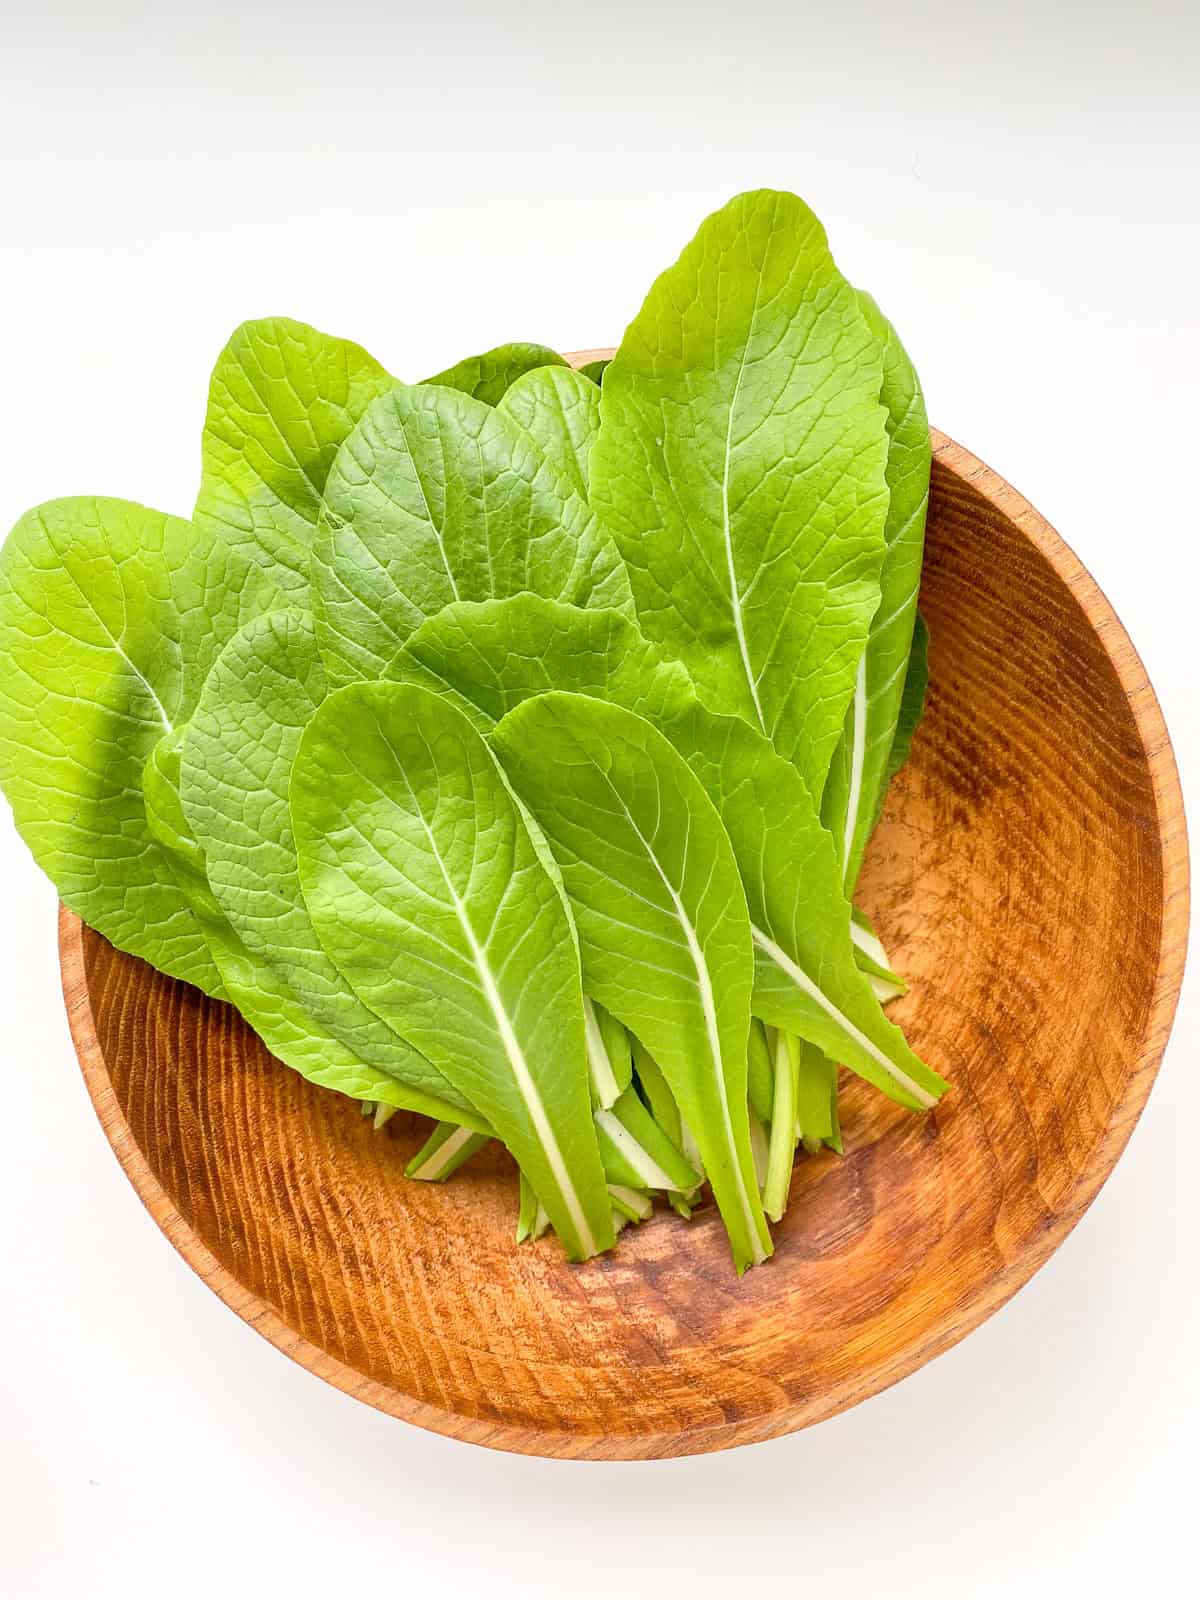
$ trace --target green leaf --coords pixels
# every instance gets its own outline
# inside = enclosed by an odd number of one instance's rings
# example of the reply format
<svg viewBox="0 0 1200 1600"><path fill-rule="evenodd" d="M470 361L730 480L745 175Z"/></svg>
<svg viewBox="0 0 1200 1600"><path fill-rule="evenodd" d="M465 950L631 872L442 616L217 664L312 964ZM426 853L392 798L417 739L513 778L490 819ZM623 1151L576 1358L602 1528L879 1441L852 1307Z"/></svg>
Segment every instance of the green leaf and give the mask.
<svg viewBox="0 0 1200 1600"><path fill-rule="evenodd" d="M851 906L851 934L857 966L868 976L875 996L883 1003L907 992L907 983L891 966L888 954L865 913L859 907Z"/></svg>
<svg viewBox="0 0 1200 1600"><path fill-rule="evenodd" d="M624 1093L630 1086L632 1079L632 1041L622 1024L601 1006L593 1005L599 1032L618 1093Z"/></svg>
<svg viewBox="0 0 1200 1600"><path fill-rule="evenodd" d="M943 1091L946 1083L919 1060L883 1013L854 956L849 911L831 838L821 825L800 775L747 722L712 712L700 702L685 670L677 663L664 663L631 622L612 612L586 611L524 595L500 602L448 606L411 636L408 653L430 683L438 681L496 722L529 698L559 689L604 700L651 720L691 766L719 813L732 845L748 898L756 946L755 1013L810 1040L909 1108L926 1109Z"/></svg>
<svg viewBox="0 0 1200 1600"><path fill-rule="evenodd" d="M567 367L543 367L521 377L507 392L497 407L532 439L547 460L558 469L585 502L588 497L589 456L599 432L600 395L596 383Z"/></svg>
<svg viewBox="0 0 1200 1600"><path fill-rule="evenodd" d="M486 743L452 705L423 689L397 684L356 684L327 697L304 732L292 772L291 809L304 895L316 931L343 976L366 1004L416 1047L479 1109L529 1178L572 1259L589 1256L613 1243L612 1221L590 1108L578 953L558 887L538 857L527 827Z"/></svg>
<svg viewBox="0 0 1200 1600"><path fill-rule="evenodd" d="M219 357L212 376L202 442L202 477L194 518L263 567L283 591L302 604L307 596L310 552L326 477L337 450L372 399L397 383L362 347L286 318L268 318L240 325Z"/></svg>
<svg viewBox="0 0 1200 1600"><path fill-rule="evenodd" d="M496 406L510 388L524 373L545 367L565 366L564 357L541 344L516 342L501 345L482 354L465 358L446 370L424 381L428 384L447 387L464 393L488 405Z"/></svg>
<svg viewBox="0 0 1200 1600"><path fill-rule="evenodd" d="M744 896L728 840L709 799L679 756L648 722L619 707L580 695L553 693L527 701L500 721L491 739L517 791L530 807L558 859L575 916L587 990L646 1044L663 1071L696 1140L740 1270L772 1253L754 1175L748 1127L746 1049L754 960Z"/></svg>
<svg viewBox="0 0 1200 1600"><path fill-rule="evenodd" d="M885 786L878 796L870 832L877 826L889 784L908 758L913 736L922 716L928 681L928 630L921 615L917 612L897 723L887 766ZM852 914L852 934L858 966L868 974L874 994L884 1004L908 991L906 981L891 968L890 960L864 913L855 907Z"/></svg>
<svg viewBox="0 0 1200 1600"><path fill-rule="evenodd" d="M610 701L655 721L697 700L689 675L679 663L665 661L631 621L613 610L581 608L525 594L497 601L453 604L427 620L412 634L404 655L429 684L441 683L491 724L530 697L559 689Z"/></svg>
<svg viewBox="0 0 1200 1600"><path fill-rule="evenodd" d="M586 363L577 370L598 386L602 384L604 373L611 362L611 358L602 358Z"/></svg>
<svg viewBox="0 0 1200 1600"><path fill-rule="evenodd" d="M598 1111L595 1116L608 1181L629 1183L633 1187L657 1190L690 1192L702 1182L701 1177L690 1165L676 1144L658 1124L630 1084L609 1110ZM614 1152L624 1166L624 1176L618 1176L611 1165L608 1152Z"/></svg>
<svg viewBox="0 0 1200 1600"><path fill-rule="evenodd" d="M325 695L325 682L311 619L298 610L280 610L255 619L230 641L208 675L184 737L178 782L201 876L242 947L237 973L227 971L231 950L215 950L235 1004L279 1059L314 1081L359 1097L366 1095L401 1108L488 1130L478 1111L419 1051L395 1032L351 991L323 948L304 904L288 803L289 779L302 733Z"/></svg>
<svg viewBox="0 0 1200 1600"><path fill-rule="evenodd" d="M449 388L417 387L394 390L372 404L337 456L327 480L321 532L314 551L313 579L320 644L332 681L386 677L397 653L420 621L452 602L531 592L583 604L629 606L628 580L615 548L579 495L506 414Z"/></svg>
<svg viewBox="0 0 1200 1600"><path fill-rule="evenodd" d="M754 1011L765 1021L802 1037L841 1061L903 1105L917 1110L930 1108L947 1088L945 1082L916 1056L897 1027L887 1020L856 961L850 934L850 916L831 839L820 824L799 774L742 721L726 717L718 730L704 707L698 706L670 722L670 737L705 785L733 841L748 900L756 952Z"/></svg>
<svg viewBox="0 0 1200 1600"><path fill-rule="evenodd" d="M838 1070L836 1065L815 1046L801 1041L798 1052L797 1107L797 1133L811 1155L824 1144L841 1154L842 1144L838 1116Z"/></svg>
<svg viewBox="0 0 1200 1600"><path fill-rule="evenodd" d="M681 1147L682 1133L678 1106L662 1071L639 1039L633 1038L633 1055L636 1079L648 1108L656 1123L677 1147Z"/></svg>
<svg viewBox="0 0 1200 1600"><path fill-rule="evenodd" d="M539 1205L536 1193L523 1172L519 1176L519 1211L515 1237L517 1245L533 1239L539 1216Z"/></svg>
<svg viewBox="0 0 1200 1600"><path fill-rule="evenodd" d="M763 1023L756 1016L752 1021L748 1045L748 1097L752 1111L763 1122L771 1122L774 1100L774 1067L771 1049Z"/></svg>
<svg viewBox="0 0 1200 1600"><path fill-rule="evenodd" d="M0 552L0 777L19 831L66 905L118 947L210 992L222 992L209 945L163 851L148 828L142 781L146 761L161 736L186 722L212 659L238 625L279 598L273 584L218 538L182 520L124 501L87 497L49 502L21 518Z"/></svg>
<svg viewBox="0 0 1200 1600"><path fill-rule="evenodd" d="M907 761L915 733L923 714L929 679L929 631L919 612L916 617L899 712L887 768L887 783L891 781Z"/></svg>
<svg viewBox="0 0 1200 1600"><path fill-rule="evenodd" d="M881 354L853 290L837 271L818 220L796 196L765 191L739 196L706 221L678 261L657 280L603 378L600 434L591 458L591 502L611 529L627 564L642 629L689 670L714 708L746 718L794 762L818 801L854 688L857 665L877 606L887 507L885 414L880 404Z"/></svg>
<svg viewBox="0 0 1200 1600"><path fill-rule="evenodd" d="M585 1031L588 1060L590 1093L595 1108L606 1109L612 1106L620 1095L622 1086L618 1083L600 1026L598 1010L593 1001L584 995ZM557 862L553 868L557 873Z"/></svg>
<svg viewBox="0 0 1200 1600"><path fill-rule="evenodd" d="M859 293L860 305L883 352L882 400L887 412L888 452L886 475L890 498L885 529L887 549L880 575L881 598L865 650L858 663L854 692L822 801L822 818L836 842L848 894L856 884L868 840L878 818L889 776L889 759L905 692L921 574L931 463L929 426L919 380L893 328L868 295Z"/></svg>
<svg viewBox="0 0 1200 1600"><path fill-rule="evenodd" d="M646 1153L630 1141L628 1150L625 1146L628 1137L619 1123L612 1122L617 1138L613 1137L609 1127L603 1119L613 1117L611 1111L597 1114L596 1127L599 1150L606 1180L609 1185L618 1184L636 1187L652 1181L646 1174L651 1174L654 1186L660 1188L670 1187L660 1182L663 1174L653 1167Z"/></svg>

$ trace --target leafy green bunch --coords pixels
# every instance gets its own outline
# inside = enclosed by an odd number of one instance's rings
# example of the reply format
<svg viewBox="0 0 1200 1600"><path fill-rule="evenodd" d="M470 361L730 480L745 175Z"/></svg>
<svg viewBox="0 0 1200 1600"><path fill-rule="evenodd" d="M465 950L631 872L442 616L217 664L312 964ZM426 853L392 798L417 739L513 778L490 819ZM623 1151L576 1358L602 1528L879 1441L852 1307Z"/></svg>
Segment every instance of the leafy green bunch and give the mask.
<svg viewBox="0 0 1200 1600"><path fill-rule="evenodd" d="M918 380L888 321L838 273L817 218L793 195L756 191L716 212L652 288L611 363L576 371L544 346L506 345L411 386L394 379L360 347L282 318L245 324L220 355L211 383L199 497L190 522L111 498L56 500L24 516L0 555L0 776L21 833L67 905L115 945L235 1006L280 1061L385 1117L398 1108L435 1119L410 1175L442 1180L493 1137L509 1148L522 1173L518 1239L554 1229L570 1259L592 1257L663 1198L686 1217L709 1185L740 1271L769 1257L799 1149L839 1148L837 1062L918 1113L946 1089L880 1007L904 987L851 899L867 842L922 710L927 656L916 608L930 467L929 434Z"/></svg>

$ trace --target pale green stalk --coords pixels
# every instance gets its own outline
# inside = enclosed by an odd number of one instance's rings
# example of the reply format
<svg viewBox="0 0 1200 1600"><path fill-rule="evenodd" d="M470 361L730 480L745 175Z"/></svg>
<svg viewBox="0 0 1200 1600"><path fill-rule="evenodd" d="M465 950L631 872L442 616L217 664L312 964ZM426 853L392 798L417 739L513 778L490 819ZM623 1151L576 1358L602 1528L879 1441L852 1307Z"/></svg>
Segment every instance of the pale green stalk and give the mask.
<svg viewBox="0 0 1200 1600"><path fill-rule="evenodd" d="M620 1093L620 1087L616 1079L600 1026L596 1007L590 998L584 996L584 1006L589 1082L593 1105L605 1110L612 1105Z"/></svg>
<svg viewBox="0 0 1200 1600"><path fill-rule="evenodd" d="M608 1111L597 1111L594 1116L606 1173L610 1180L627 1183L632 1187L689 1193L700 1184L699 1174L657 1124L631 1084Z"/></svg>
<svg viewBox="0 0 1200 1600"><path fill-rule="evenodd" d="M520 1244L533 1237L533 1232L539 1208L536 1193L523 1172L519 1176L519 1208L516 1229L516 1242Z"/></svg>
<svg viewBox="0 0 1200 1600"><path fill-rule="evenodd" d="M766 1181L768 1172L769 1146L767 1129L751 1109L749 1115L750 1141L756 1180L761 1193Z"/></svg>
<svg viewBox="0 0 1200 1600"><path fill-rule="evenodd" d="M644 1221L652 1215L653 1205L650 1196L636 1189L623 1185L609 1184L608 1190L615 1211L629 1221Z"/></svg>
<svg viewBox="0 0 1200 1600"><path fill-rule="evenodd" d="M405 1169L406 1177L423 1181L442 1181L447 1178L490 1141L470 1128L440 1121L422 1148L410 1161Z"/></svg>
<svg viewBox="0 0 1200 1600"><path fill-rule="evenodd" d="M840 1153L842 1146L837 1108L838 1088L838 1067L813 1045L801 1041L798 1053L798 1069L796 1131L808 1154L815 1154L825 1145Z"/></svg>
<svg viewBox="0 0 1200 1600"><path fill-rule="evenodd" d="M774 1067L774 1098L766 1178L763 1188L764 1208L769 1218L779 1222L786 1208L794 1162L796 1142L798 1072L798 1045L792 1037L779 1033L776 1040Z"/></svg>

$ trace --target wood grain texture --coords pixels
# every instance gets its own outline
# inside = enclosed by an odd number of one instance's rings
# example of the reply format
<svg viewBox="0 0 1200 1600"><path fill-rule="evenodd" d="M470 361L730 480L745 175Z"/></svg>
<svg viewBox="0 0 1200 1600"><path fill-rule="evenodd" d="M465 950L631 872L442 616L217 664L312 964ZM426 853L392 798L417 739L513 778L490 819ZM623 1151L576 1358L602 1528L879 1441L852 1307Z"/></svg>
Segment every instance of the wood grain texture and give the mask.
<svg viewBox="0 0 1200 1600"><path fill-rule="evenodd" d="M737 1282L716 1215L701 1213L689 1227L669 1213L623 1235L613 1256L570 1268L552 1240L515 1247L515 1173L504 1154L487 1152L445 1186L405 1182L401 1167L422 1136L414 1119L398 1117L377 1136L349 1101L311 1086L273 1060L232 1011L122 955L64 911L59 929L65 999L84 1077L109 1140L152 1216L196 1271L248 1323L311 1371L379 1409L447 1435L502 1449L560 1457L626 1459L691 1454L769 1438L827 1418L894 1383L962 1338L1026 1282L1072 1228L1114 1165L1146 1100L1166 1041L1182 976L1187 920L1187 853L1180 792L1166 729L1141 664L1109 605L1072 553L1014 490L948 438L937 435L923 606L933 636L929 710L869 854L861 897L912 988L893 1011L918 1049L955 1087L929 1118L913 1118L850 1077L844 1083L847 1156L800 1160L774 1260Z"/></svg>

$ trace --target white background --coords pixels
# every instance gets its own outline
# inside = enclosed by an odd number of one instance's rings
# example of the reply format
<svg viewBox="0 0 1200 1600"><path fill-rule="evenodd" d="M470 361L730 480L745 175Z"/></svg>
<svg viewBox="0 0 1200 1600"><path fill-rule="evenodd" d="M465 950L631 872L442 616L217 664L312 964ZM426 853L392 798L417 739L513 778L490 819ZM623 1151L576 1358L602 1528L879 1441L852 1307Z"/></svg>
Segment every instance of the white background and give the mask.
<svg viewBox="0 0 1200 1600"><path fill-rule="evenodd" d="M741 187L796 188L825 220L844 268L886 306L922 369L933 418L1016 483L1057 526L1107 590L1148 664L1187 780L1200 774L1196 696L1199 30L1187 1L1139 4L735 4L480 7L139 5L76 0L7 16L0 116L0 524L42 498L83 490L123 494L187 514L194 493L207 368L239 319L281 311L362 341L397 375L412 377L513 336L569 348L611 342L703 215ZM0 827L3 1142L0 1146L0 1594L18 1596L431 1593L712 1596L823 1584L855 1596L988 1597L1187 1589L1194 1578L1194 1434L1200 1420L1196 1054L1200 995L1187 991L1158 1087L1126 1157L1088 1216L1041 1275L969 1341L895 1390L807 1434L723 1456L661 1464L569 1465L500 1456L429 1436L356 1405L282 1358L214 1299L150 1224L105 1143L79 1080L59 997L52 897L4 818Z"/></svg>

